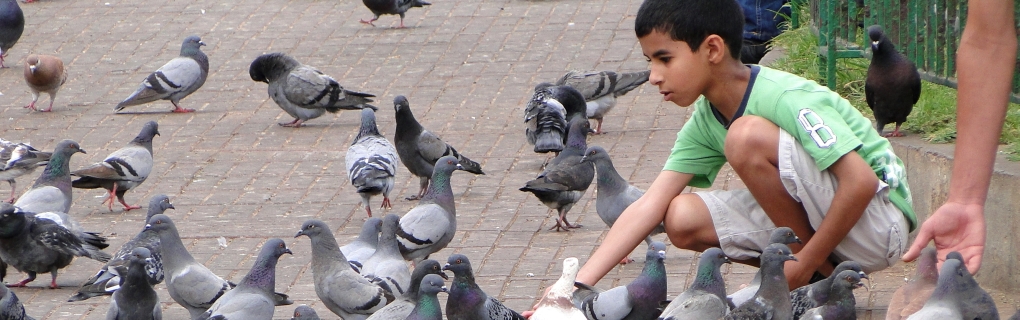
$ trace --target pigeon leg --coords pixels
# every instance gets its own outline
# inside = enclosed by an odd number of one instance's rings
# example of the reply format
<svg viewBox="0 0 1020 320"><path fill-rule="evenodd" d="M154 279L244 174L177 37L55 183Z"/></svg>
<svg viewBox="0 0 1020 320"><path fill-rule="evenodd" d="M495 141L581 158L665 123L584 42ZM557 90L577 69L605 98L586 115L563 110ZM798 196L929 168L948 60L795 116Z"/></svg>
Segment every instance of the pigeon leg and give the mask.
<svg viewBox="0 0 1020 320"><path fill-rule="evenodd" d="M8 67L4 65L4 59L6 58L7 54L5 51L4 53L0 53L0 68L6 68Z"/></svg>
<svg viewBox="0 0 1020 320"><path fill-rule="evenodd" d="M114 182L113 187L109 192L108 198L102 203L106 204L108 200L109 204L108 205L108 210L112 212L112 206L114 203L116 195L115 193L116 193L118 187L116 182Z"/></svg>
<svg viewBox="0 0 1020 320"><path fill-rule="evenodd" d="M628 257L624 257L619 263L621 265L625 265L634 262L634 260Z"/></svg>
<svg viewBox="0 0 1020 320"><path fill-rule="evenodd" d="M117 197L120 203L125 207L125 211L129 211L133 209L139 209L142 207L140 206L134 206L128 205L124 199L123 198L123 194L119 194L121 195L117 195Z"/></svg>
<svg viewBox="0 0 1020 320"><path fill-rule="evenodd" d="M28 272L28 278L25 279L17 283L13 284L8 284L7 287L26 287L28 283L34 281L36 277L36 273L34 272Z"/></svg>
<svg viewBox="0 0 1020 320"><path fill-rule="evenodd" d="M53 98L51 95L51 100L48 108L44 110L40 110L38 111L45 112L50 112L52 111L53 103Z"/></svg>
<svg viewBox="0 0 1020 320"><path fill-rule="evenodd" d="M381 206L380 205L380 209L386 208L387 209L391 209L392 207L392 206L388 197L384 195L384 199Z"/></svg>
<svg viewBox="0 0 1020 320"><path fill-rule="evenodd" d="M365 206L366 211L369 218L370 217L371 219L372 215L371 208L370 206Z"/></svg>
<svg viewBox="0 0 1020 320"><path fill-rule="evenodd" d="M905 136L905 134L899 131L900 127L900 125L901 124L897 123L895 128L893 132L891 133L887 133L882 136L887 137L901 137Z"/></svg>
<svg viewBox="0 0 1020 320"><path fill-rule="evenodd" d="M195 109L189 109L181 108L176 102L172 101L171 101L175 108L175 109L171 111L174 113L184 113L195 112Z"/></svg>
<svg viewBox="0 0 1020 320"><path fill-rule="evenodd" d="M29 104L22 108L26 108L35 111L39 111L39 110L35 108L35 103L37 102L38 96L34 95L33 94L33 99Z"/></svg>
<svg viewBox="0 0 1020 320"><path fill-rule="evenodd" d="M400 23L398 27L398 29L401 29L406 28L404 24L404 18L402 13L400 16Z"/></svg>
<svg viewBox="0 0 1020 320"><path fill-rule="evenodd" d="M287 127L292 127L297 128L302 126L303 121L299 119L295 119L294 121L287 123L279 123L280 126Z"/></svg>
<svg viewBox="0 0 1020 320"><path fill-rule="evenodd" d="M596 119L597 124L594 134L602 134L604 133L601 128L601 127L603 120L601 119Z"/></svg>
<svg viewBox="0 0 1020 320"><path fill-rule="evenodd" d="M55 270L54 269L51 273L51 280L50 289L58 289L59 287L56 282L57 275L57 271Z"/></svg>
<svg viewBox="0 0 1020 320"><path fill-rule="evenodd" d="M11 187L11 191L10 198L6 201L9 203L13 204L16 199L16 192L15 194L16 188L16 180L12 179L8 181Z"/></svg>
<svg viewBox="0 0 1020 320"><path fill-rule="evenodd" d="M420 189L417 195L413 195L406 198L404 199L409 200L417 200L421 199L424 195L428 187L430 182L430 178L428 177L420 177Z"/></svg>
<svg viewBox="0 0 1020 320"><path fill-rule="evenodd" d="M377 20L378 20L379 16L376 16L370 20L366 20L362 19L359 21L364 24L368 24L373 26L374 28L375 26L373 22Z"/></svg>
<svg viewBox="0 0 1020 320"><path fill-rule="evenodd" d="M562 210L559 216L565 228L570 229L574 229L582 227L582 225L578 224L571 224L567 221L566 216L567 210Z"/></svg>

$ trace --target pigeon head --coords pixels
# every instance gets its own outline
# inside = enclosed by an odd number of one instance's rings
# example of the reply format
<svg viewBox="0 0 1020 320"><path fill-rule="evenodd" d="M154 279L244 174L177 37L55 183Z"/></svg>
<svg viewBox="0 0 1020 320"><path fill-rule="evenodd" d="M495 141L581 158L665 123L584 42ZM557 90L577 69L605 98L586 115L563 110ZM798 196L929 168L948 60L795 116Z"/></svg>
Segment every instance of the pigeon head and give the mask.
<svg viewBox="0 0 1020 320"><path fill-rule="evenodd" d="M133 142L141 144L142 143L151 143L154 136L159 135L158 127L158 123L155 121L148 121L143 127L138 135L134 138Z"/></svg>
<svg viewBox="0 0 1020 320"><path fill-rule="evenodd" d="M359 134L352 144L357 143L360 138L366 135L380 135L376 124L376 120L374 110L370 108L362 108L361 111L361 125L359 130Z"/></svg>
<svg viewBox="0 0 1020 320"><path fill-rule="evenodd" d="M157 232L161 232L171 230L176 231L176 227L172 220L168 216L161 214L157 214L150 217L146 226L145 225L145 230L152 230Z"/></svg>
<svg viewBox="0 0 1020 320"><path fill-rule="evenodd" d="M288 248L283 240L278 238L273 238L268 240L261 250L260 256L264 255L275 258L278 258L285 254L292 254L292 251Z"/></svg>
<svg viewBox="0 0 1020 320"><path fill-rule="evenodd" d="M88 154L84 149L82 149L78 143L72 140L66 140L66 139L59 142L55 148L54 154L61 154L66 157L68 157L75 153L79 153Z"/></svg>
<svg viewBox="0 0 1020 320"><path fill-rule="evenodd" d="M192 35L185 38L182 44L181 54L182 56L189 55L189 53L193 53L200 50L199 47L207 45L201 41L200 37L196 35Z"/></svg>
<svg viewBox="0 0 1020 320"><path fill-rule="evenodd" d="M383 221L377 217L369 217L363 225L361 230L359 234L359 240L369 243L378 243L379 233L381 229Z"/></svg>
<svg viewBox="0 0 1020 320"><path fill-rule="evenodd" d="M22 232L27 221L24 213L19 210L14 206L6 202L0 202L0 238L8 238L13 237Z"/></svg>
<svg viewBox="0 0 1020 320"><path fill-rule="evenodd" d="M434 295L440 292L447 292L447 288L445 286L444 278L438 275L432 274L428 274L423 278L419 288L419 295Z"/></svg>
<svg viewBox="0 0 1020 320"><path fill-rule="evenodd" d="M151 254L150 250L144 247L137 247L133 249L129 256L130 261L134 263L145 264L151 261Z"/></svg>
<svg viewBox="0 0 1020 320"><path fill-rule="evenodd" d="M323 232L330 232L329 228L323 221L311 219L306 221L302 224L301 228L295 236L295 238L299 237L303 235L312 238L319 235Z"/></svg>
<svg viewBox="0 0 1020 320"><path fill-rule="evenodd" d="M563 266L563 274L570 276L575 276L579 269L579 262L577 258L573 257L569 257L564 259Z"/></svg>
<svg viewBox="0 0 1020 320"><path fill-rule="evenodd" d="M589 146L582 157L580 162L588 162L597 163L602 160L609 160L610 158L607 151L603 148L599 146Z"/></svg>
<svg viewBox="0 0 1020 320"><path fill-rule="evenodd" d="M715 247L707 249L700 255L698 267L699 273L700 274L701 269L710 267L716 269L723 264L727 264L732 263L730 259L726 256L722 249Z"/></svg>
<svg viewBox="0 0 1020 320"><path fill-rule="evenodd" d="M772 231L770 238L770 243L780 243L788 245L795 243L802 243L801 238L797 237L792 229L788 227L778 227Z"/></svg>
<svg viewBox="0 0 1020 320"><path fill-rule="evenodd" d="M551 98L557 100L564 108L568 117L578 113L585 113L587 108L584 96L579 91L572 87L564 85L549 88L552 96Z"/></svg>
<svg viewBox="0 0 1020 320"><path fill-rule="evenodd" d="M154 215L158 214L162 214L165 210L170 209L175 209L168 196L160 194L151 198L149 203L148 208L147 220Z"/></svg>
<svg viewBox="0 0 1020 320"><path fill-rule="evenodd" d="M917 271L916 269L917 276L925 279L934 280L938 278L938 273L937 264L938 260L937 255L937 250L933 247L926 247L921 253L917 261Z"/></svg>
<svg viewBox="0 0 1020 320"><path fill-rule="evenodd" d="M447 264L443 266L443 270L445 270L453 272L456 278L468 277L473 278L473 272L469 261L467 257L461 254L454 254L449 257Z"/></svg>
<svg viewBox="0 0 1020 320"><path fill-rule="evenodd" d="M319 318L315 310L309 306L305 305L301 305L296 308L293 315L293 320L315 319L319 319Z"/></svg>
<svg viewBox="0 0 1020 320"><path fill-rule="evenodd" d="M842 262L838 265L834 269L833 273L837 275L843 271L847 271L848 270L857 273L859 278L864 279L870 279L864 271L861 264L855 261L848 260Z"/></svg>
<svg viewBox="0 0 1020 320"><path fill-rule="evenodd" d="M785 261L797 261L797 258L793 255L791 250L786 244L778 243L772 243L766 247L762 254L762 260Z"/></svg>
<svg viewBox="0 0 1020 320"><path fill-rule="evenodd" d="M438 261L430 259L427 259L417 264L412 274L412 278L424 278L425 275L432 274L438 275L444 279L449 279L447 274L444 273L442 267Z"/></svg>
<svg viewBox="0 0 1020 320"><path fill-rule="evenodd" d="M861 281L861 277L859 273L852 270L845 270L840 272L835 280L832 285L833 292L835 292L836 286L840 286L847 289L851 290L865 286Z"/></svg>
<svg viewBox="0 0 1020 320"><path fill-rule="evenodd" d="M646 254L646 261L660 261L664 260L665 256L666 245L662 242L658 241L653 241L649 246L648 250Z"/></svg>
<svg viewBox="0 0 1020 320"><path fill-rule="evenodd" d="M33 55L29 55L26 59L26 65L29 69L30 73L34 74L41 62L39 59L38 55L32 54Z"/></svg>
<svg viewBox="0 0 1020 320"><path fill-rule="evenodd" d="M582 150L579 152L584 152L587 148L587 140L586 142L587 134L591 131L590 124L586 117L580 116L572 117L569 121L569 128L567 144L568 149L569 148Z"/></svg>
<svg viewBox="0 0 1020 320"><path fill-rule="evenodd" d="M394 106L395 110L397 113L404 112L410 112L409 102L407 98L403 95L399 95L394 98Z"/></svg>
<svg viewBox="0 0 1020 320"><path fill-rule="evenodd" d="M949 259L953 259L963 262L964 260L962 256L963 255L956 251L954 251L947 254L946 258L947 262Z"/></svg>
<svg viewBox="0 0 1020 320"><path fill-rule="evenodd" d="M460 164L458 159L454 156L445 156L437 160L434 171L439 172L441 171L447 174L449 174L456 170L465 170L463 166Z"/></svg>
<svg viewBox="0 0 1020 320"><path fill-rule="evenodd" d="M294 68L300 65L298 61L291 57L281 52L262 54L253 61L250 66L249 71L250 76L253 81L269 83L271 81L282 78L286 75Z"/></svg>
<svg viewBox="0 0 1020 320"><path fill-rule="evenodd" d="M871 48L873 52L876 52L887 51L884 49L893 44L885 37L884 32L881 26L877 25L873 25L868 28L868 35L871 42Z"/></svg>

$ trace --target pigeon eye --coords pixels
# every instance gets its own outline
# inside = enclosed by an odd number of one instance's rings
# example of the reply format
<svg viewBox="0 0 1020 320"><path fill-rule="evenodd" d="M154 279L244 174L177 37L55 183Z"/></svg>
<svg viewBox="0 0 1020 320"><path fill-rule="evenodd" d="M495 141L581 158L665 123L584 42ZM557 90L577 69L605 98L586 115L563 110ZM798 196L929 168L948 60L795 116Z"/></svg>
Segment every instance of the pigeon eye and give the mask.
<svg viewBox="0 0 1020 320"><path fill-rule="evenodd" d="M463 262L459 259L458 259L454 262L457 264L461 264Z"/></svg>

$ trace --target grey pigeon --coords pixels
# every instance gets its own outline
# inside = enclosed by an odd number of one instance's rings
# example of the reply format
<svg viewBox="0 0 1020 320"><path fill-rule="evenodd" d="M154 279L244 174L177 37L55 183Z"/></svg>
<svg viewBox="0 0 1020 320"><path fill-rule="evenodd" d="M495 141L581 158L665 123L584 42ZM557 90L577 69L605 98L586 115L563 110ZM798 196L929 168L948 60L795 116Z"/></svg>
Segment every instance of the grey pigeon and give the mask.
<svg viewBox="0 0 1020 320"><path fill-rule="evenodd" d="M671 301L662 312L658 319L663 320L716 320L722 318L729 310L729 303L725 293L725 285L720 270L722 264L731 263L720 248L708 248L700 256L694 281L689 288Z"/></svg>
<svg viewBox="0 0 1020 320"><path fill-rule="evenodd" d="M557 81L555 85L566 85L576 89L584 96L586 103L586 118L596 120L597 124L594 134L602 134L601 126L605 115L616 105L616 98L625 94L648 81L650 70L626 73L617 73L613 71L588 72L570 71Z"/></svg>
<svg viewBox="0 0 1020 320"><path fill-rule="evenodd" d="M580 225L568 223L566 215L572 207L576 203L582 198L595 176L595 168L591 162L582 161L586 147L586 138L589 127L588 121L580 116L571 120L568 144L566 148L550 161L545 170L518 190L533 193L540 201L552 210L556 210L558 214L555 225L549 229L564 230L581 227Z"/></svg>
<svg viewBox="0 0 1020 320"><path fill-rule="evenodd" d="M752 298L758 290L762 279L762 271L760 268L750 283L745 287L729 295L729 298L733 306L739 306ZM769 243L779 243L788 245L795 243L802 243L801 241L789 227L778 227L771 232Z"/></svg>
<svg viewBox="0 0 1020 320"><path fill-rule="evenodd" d="M451 284L446 306L446 315L448 320L525 320L523 316L505 306L497 299L486 294L476 283L471 265L467 257L461 254L453 254L448 259L448 263L444 265L443 270L448 270L454 273L454 279Z"/></svg>
<svg viewBox="0 0 1020 320"><path fill-rule="evenodd" d="M409 320L443 320L443 314L437 295L440 292L449 292L444 284L444 277L433 274L429 274L424 277L419 285L418 298L414 307L408 315L402 319ZM402 318L387 318L390 319L400 319Z"/></svg>
<svg viewBox="0 0 1020 320"><path fill-rule="evenodd" d="M15 284L7 285L13 287L24 287L36 278L38 272L50 272L52 277L50 288L57 288L56 279L58 270L68 266L75 256L87 257L104 263L110 259L110 255L100 250L108 246L106 239L94 233L81 231L77 223L55 213L36 214L24 212L9 204L0 201L0 259L19 270L28 274L27 278Z"/></svg>
<svg viewBox="0 0 1020 320"><path fill-rule="evenodd" d="M272 238L265 243L259 253L257 258L249 272L235 287L218 299L202 316L206 319L231 320L263 319L271 320L275 311L276 297L275 293L276 269L279 258L286 254L292 254L282 239Z"/></svg>
<svg viewBox="0 0 1020 320"><path fill-rule="evenodd" d="M423 279L428 275L432 274L440 276L444 279L448 279L447 275L443 272L440 264L436 260L426 259L417 265L411 276L410 286L403 295L398 298L381 309L372 314L367 320L377 320L402 319L409 315L414 308L419 298L419 290Z"/></svg>
<svg viewBox="0 0 1020 320"><path fill-rule="evenodd" d="M216 275L206 267L195 260L184 245L174 223L167 215L157 214L149 219L146 229L154 231L159 237L166 287L172 299L189 311L191 319L197 319L219 298L230 290L230 285L227 281Z"/></svg>
<svg viewBox="0 0 1020 320"><path fill-rule="evenodd" d="M389 214L384 217L377 250L363 264L361 274L366 277L385 286L394 296L403 295L411 285L411 274L406 262L401 254L396 234L400 229L400 217L394 214Z"/></svg>
<svg viewBox="0 0 1020 320"><path fill-rule="evenodd" d="M446 156L441 158L436 162L431 184L426 194L420 199L419 203L400 219L400 229L397 234L400 250L404 258L416 264L425 259L431 254L445 248L451 241L456 232L456 210L453 198L451 182L451 175L454 170L464 170L455 156Z"/></svg>
<svg viewBox="0 0 1020 320"><path fill-rule="evenodd" d="M315 310L309 306L305 305L301 305L296 308L293 316L290 320L320 320L320 319Z"/></svg>
<svg viewBox="0 0 1020 320"><path fill-rule="evenodd" d="M536 86L532 97L525 109L526 136L528 143L534 145L534 152L538 153L559 152L563 150L568 138L568 122L575 117L584 117L586 107L583 95L575 89L568 86L558 86L548 83L541 83Z"/></svg>
<svg viewBox="0 0 1020 320"><path fill-rule="evenodd" d="M157 121L148 121L142 128L139 134L124 147L113 152L102 161L72 172L71 175L80 177L72 183L72 187L85 189L104 188L110 193L104 203L109 202L108 208L111 212L115 197L123 205L126 211L141 208L140 206L132 206L127 204L124 199L124 193L142 184L151 172L153 167L153 152L152 141L155 135L159 135Z"/></svg>
<svg viewBox="0 0 1020 320"><path fill-rule="evenodd" d="M31 189L25 192L13 205L27 212L58 212L69 213L72 200L72 184L69 166L71 156L77 152L86 153L77 142L70 140L62 140L56 146L43 172L33 185Z"/></svg>
<svg viewBox="0 0 1020 320"><path fill-rule="evenodd" d="M1012 315L1009 319L1010 320L1020 320L1020 310L1017 311L1017 312Z"/></svg>
<svg viewBox="0 0 1020 320"><path fill-rule="evenodd" d="M363 262L373 255L376 250L379 240L379 233L382 226L382 219L375 217L369 217L363 225L358 238L354 241L339 248L352 266L354 266L359 273Z"/></svg>
<svg viewBox="0 0 1020 320"><path fill-rule="evenodd" d="M16 198L16 178L34 172L37 168L46 164L50 157L51 152L42 152L25 143L18 143L0 139L0 180L8 182L11 187L10 199L6 202L13 203Z"/></svg>
<svg viewBox="0 0 1020 320"><path fill-rule="evenodd" d="M808 310L801 316L796 319L809 320L856 320L856 305L853 290L863 286L861 282L861 273L853 270L841 270L830 284L830 288L827 301L822 305Z"/></svg>
<svg viewBox="0 0 1020 320"><path fill-rule="evenodd" d="M249 74L253 81L267 83L269 95L277 105L295 119L288 123L279 123L283 127L300 127L305 121L322 116L325 112L336 113L342 110L354 110L366 108L377 110L375 106L368 104L375 95L347 90L340 85L335 79L310 66L302 64L294 58L280 52L264 54L256 58L250 65Z"/></svg>
<svg viewBox="0 0 1020 320"><path fill-rule="evenodd" d="M158 296L153 288L154 284L151 280L146 269L151 255L150 251L143 247L137 247L132 250L126 272L120 285L121 289L117 290L113 295L106 319L111 320L162 320L162 314Z"/></svg>
<svg viewBox="0 0 1020 320"><path fill-rule="evenodd" d="M384 198L380 208L392 208L389 196L394 184L394 179L399 161L395 147L384 137L380 134L376 125L374 110L362 109L361 114L361 126L357 137L347 151L345 162L349 180L362 199L362 203L369 217L372 216L370 201L371 196L382 194Z"/></svg>
<svg viewBox="0 0 1020 320"><path fill-rule="evenodd" d="M921 253L917 261L915 275L908 282L904 284L895 291L889 303L886 315L886 320L902 320L921 309L929 298L935 289L938 278L937 259L937 250L932 247L926 247Z"/></svg>
<svg viewBox="0 0 1020 320"><path fill-rule="evenodd" d="M23 305L13 291L9 289L4 285L0 285L0 311L0 319L13 320L33 320L35 319L27 315Z"/></svg>
<svg viewBox="0 0 1020 320"><path fill-rule="evenodd" d="M310 238L312 249L312 258L311 267L316 295L330 311L346 320L362 320L394 300L393 294L352 270L346 258L341 251L330 229L324 222L317 220L308 220L303 223L300 231L294 237L306 236Z"/></svg>
<svg viewBox="0 0 1020 320"><path fill-rule="evenodd" d="M728 320L745 320L768 319L786 320L793 319L792 308L789 292L789 288L784 271L784 265L786 261L798 261L787 245L780 243L773 243L766 247L760 258L762 279L761 286L751 300L739 305L724 318Z"/></svg>
<svg viewBox="0 0 1020 320"><path fill-rule="evenodd" d="M23 73L25 80L31 91L33 99L25 108L46 112L52 111L53 102L56 94L62 85L66 82L67 74L63 62L59 57L48 55L41 55L31 54L26 58L26 62ZM39 97L40 93L47 93L50 98L50 106L46 109L36 109L35 104Z"/></svg>
<svg viewBox="0 0 1020 320"><path fill-rule="evenodd" d="M958 252L952 252L947 255L946 260L943 264L935 289L923 308L908 317L909 320L932 319L971 319L994 320L999 319L998 312L993 300L986 291L982 289L970 273L963 262L962 257Z"/></svg>
<svg viewBox="0 0 1020 320"><path fill-rule="evenodd" d="M567 257L563 263L563 270L561 276L550 288L545 295L536 305L535 312L528 318L531 320L587 320L586 316L577 308L573 304L571 300L577 273L580 266L577 258L573 257Z"/></svg>
<svg viewBox="0 0 1020 320"><path fill-rule="evenodd" d="M2 0L0 3L0 68L6 68L4 61L8 54L10 49L15 45L22 35L25 27L25 21L23 13L16 0Z"/></svg>
<svg viewBox="0 0 1020 320"><path fill-rule="evenodd" d="M431 3L421 0L363 0L363 4L373 13L374 17L369 20L360 20L361 23L368 24L374 26L374 22L382 15L400 15L400 24L398 28L405 28L404 22L405 12L413 7L422 7L426 5L431 5Z"/></svg>
<svg viewBox="0 0 1020 320"><path fill-rule="evenodd" d="M579 289L574 292L572 300L577 307L582 310L588 319L610 320L615 319L640 320L649 319L656 319L659 314L659 302L666 300L667 282L663 261L665 257L665 244L655 240L648 248L645 264L640 275L629 284L602 291L582 283L578 282L574 285Z"/></svg>
<svg viewBox="0 0 1020 320"><path fill-rule="evenodd" d="M607 151L600 146L589 146L580 160L594 164L596 175L596 184L597 188L596 199L596 210L599 217L611 228L624 210L645 193L645 191L632 186L617 172ZM645 240L646 244L652 243L651 236L664 232L664 225L660 223ZM633 261L628 258L624 258L621 263L622 265Z"/></svg>
<svg viewBox="0 0 1020 320"><path fill-rule="evenodd" d="M794 319L799 319L810 309L820 307L832 299L834 295L829 291L834 288L833 283L841 279L841 273L848 270L857 273L857 279L868 279L868 276L864 273L861 265L854 261L845 261L837 265L830 276L814 283L797 288L790 292L791 301ZM852 293L849 301L855 303Z"/></svg>
<svg viewBox="0 0 1020 320"><path fill-rule="evenodd" d="M897 51L894 44L884 34L880 26L875 25L868 28L868 34L871 41L872 54L872 60L868 70L865 85L865 92L866 102L873 111L876 122L876 128L879 134L888 137L904 136L899 130L902 123L905 122L914 105L919 99L921 91L921 80L915 64ZM895 130L888 134L883 134L883 127L889 123L895 123Z"/></svg>
<svg viewBox="0 0 1020 320"><path fill-rule="evenodd" d="M163 213L168 209L175 209L167 196L160 194L150 200L146 217L141 230L135 237L124 243L109 262L105 265L94 275L81 285L76 294L69 298L68 302L80 301L96 296L113 294L119 289L122 276L119 269L127 268L133 256L135 248L146 248L150 253L150 257L146 262L145 270L149 276L149 281L155 284L161 283L164 279L159 237L153 230L145 230L144 226L152 216Z"/></svg>
<svg viewBox="0 0 1020 320"><path fill-rule="evenodd" d="M410 173L420 178L420 189L417 195L407 199L414 200L422 197L429 186L436 162L445 156L452 156L456 158L465 171L477 174L484 174L480 165L464 156L451 146L442 140L436 135L423 128L411 112L408 100L403 96L398 96L393 100L396 112L396 127L394 141L400 160Z"/></svg>
<svg viewBox="0 0 1020 320"><path fill-rule="evenodd" d="M172 112L179 113L194 112L194 109L187 109L179 107L179 101L198 90L206 81L209 71L209 60L205 53L201 51L200 47L205 45L198 36L193 35L184 39L181 47L180 56L171 60L149 75L130 96L116 106L114 110L118 112L129 106L139 105L159 100L169 100L176 107Z"/></svg>

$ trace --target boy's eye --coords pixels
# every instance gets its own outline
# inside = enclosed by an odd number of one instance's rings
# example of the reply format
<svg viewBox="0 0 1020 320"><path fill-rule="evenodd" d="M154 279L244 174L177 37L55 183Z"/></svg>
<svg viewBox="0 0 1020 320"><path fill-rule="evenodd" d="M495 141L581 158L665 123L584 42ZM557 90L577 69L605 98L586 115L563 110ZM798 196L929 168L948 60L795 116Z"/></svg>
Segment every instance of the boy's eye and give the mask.
<svg viewBox="0 0 1020 320"><path fill-rule="evenodd" d="M661 57L658 59L663 63L669 63L671 59L671 57L665 56Z"/></svg>

